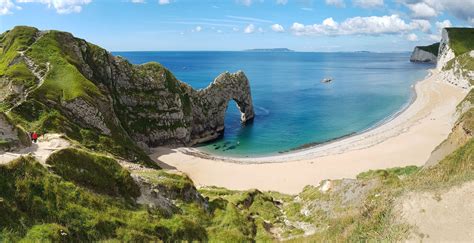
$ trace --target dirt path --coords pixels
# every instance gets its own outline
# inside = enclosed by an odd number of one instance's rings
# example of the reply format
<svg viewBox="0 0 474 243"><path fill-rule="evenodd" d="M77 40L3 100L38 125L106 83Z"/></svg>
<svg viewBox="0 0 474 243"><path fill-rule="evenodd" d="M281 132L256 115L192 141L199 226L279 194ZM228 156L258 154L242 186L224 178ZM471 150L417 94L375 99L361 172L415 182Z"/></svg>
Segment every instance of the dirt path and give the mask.
<svg viewBox="0 0 474 243"><path fill-rule="evenodd" d="M0 154L0 164L4 164L9 162L21 156L30 154L34 156L39 162L44 163L49 156L51 154L56 151L69 147L71 143L65 139L59 134L48 134L39 139L38 143L34 144L31 146L15 152L7 152Z"/></svg>
<svg viewBox="0 0 474 243"><path fill-rule="evenodd" d="M474 241L474 180L459 186L453 187L448 190L440 192L412 192L402 197L398 205L403 220L415 227L415 231L411 236L410 241L418 242L422 240L425 242L470 242Z"/></svg>

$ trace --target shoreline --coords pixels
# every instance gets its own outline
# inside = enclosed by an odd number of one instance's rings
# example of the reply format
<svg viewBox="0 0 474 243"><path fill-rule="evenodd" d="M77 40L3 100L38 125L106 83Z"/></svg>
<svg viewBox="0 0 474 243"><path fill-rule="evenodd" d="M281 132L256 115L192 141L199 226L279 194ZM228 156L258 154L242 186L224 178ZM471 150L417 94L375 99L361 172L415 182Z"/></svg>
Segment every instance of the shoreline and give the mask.
<svg viewBox="0 0 474 243"><path fill-rule="evenodd" d="M411 93L409 100L402 107L392 114L381 120L377 122L373 125L365 129L358 132L354 132L341 136L320 143L316 142L307 143L297 147L284 151L280 151L273 154L258 156L247 156L243 157L233 156L224 156L210 153L202 150L196 147L191 147L181 148L183 153L195 156L211 159L219 160L230 163L244 163L240 160L245 159L252 159L267 158L271 159L275 157L279 157L283 155L289 155L303 151L317 148L348 139L355 136L362 135L380 127L390 122L395 119L408 109L416 100L418 96L416 89L416 85L421 82L432 76L436 69L427 69L428 74L422 79L417 81L410 87ZM273 163L279 163L278 161ZM250 163L255 163L253 162L247 162Z"/></svg>
<svg viewBox="0 0 474 243"><path fill-rule="evenodd" d="M178 170L185 173L199 186L222 186L230 189L243 190L255 188L262 190L272 190L290 194L299 192L307 185L317 185L321 180L328 179L353 178L359 173L370 170L412 165L421 166L427 161L433 151L450 133L455 120L456 107L465 96L467 91L449 84L443 80L442 73L432 68L426 77L414 84L416 96L408 106L386 122L367 131L334 142L292 152L270 156L250 158L231 158L221 157L205 154L194 148L182 148L172 149L160 147L153 150L152 158L165 168Z"/></svg>
<svg viewBox="0 0 474 243"><path fill-rule="evenodd" d="M293 155L295 156L299 156L301 152L309 151L310 152L315 149L322 148L331 144L344 141L344 140L370 133L370 132L391 122L401 115L414 104L418 96L416 86L420 83L431 77L435 73L439 72L435 69L428 69L428 74L422 79L417 81L410 87L411 93L409 101L404 104L399 110L373 125L359 132L355 132L332 139L317 145L311 145L305 148L297 147L281 153L280 152L271 155L255 156L237 157L216 155L211 153L206 152L194 147L185 147L177 148L181 153L193 156L227 163L244 164L254 164L277 163L286 163L292 161L286 161L274 160L284 156L291 160Z"/></svg>

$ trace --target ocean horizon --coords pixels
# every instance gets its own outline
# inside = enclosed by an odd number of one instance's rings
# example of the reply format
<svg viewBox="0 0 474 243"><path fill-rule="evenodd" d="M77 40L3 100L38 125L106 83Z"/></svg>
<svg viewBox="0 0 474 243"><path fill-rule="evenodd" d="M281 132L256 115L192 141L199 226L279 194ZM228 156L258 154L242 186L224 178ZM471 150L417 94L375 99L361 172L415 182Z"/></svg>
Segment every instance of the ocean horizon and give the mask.
<svg viewBox="0 0 474 243"><path fill-rule="evenodd" d="M244 71L250 82L256 115L254 122L245 126L240 124L240 114L234 101L230 102L226 113L224 134L220 139L196 146L201 151L226 157L267 156L290 151L307 146L323 143L364 131L384 122L408 105L414 94L412 87L418 81L426 77L428 68L435 67L431 64L415 64L409 62L409 53L402 52L380 53L359 51L355 52L256 52L234 51L135 51L131 52L112 52L127 59L135 65L153 61L159 62L172 71L178 79L198 89L206 87L223 71L235 72L239 70ZM321 80L330 77L334 80L329 83L321 83Z"/></svg>

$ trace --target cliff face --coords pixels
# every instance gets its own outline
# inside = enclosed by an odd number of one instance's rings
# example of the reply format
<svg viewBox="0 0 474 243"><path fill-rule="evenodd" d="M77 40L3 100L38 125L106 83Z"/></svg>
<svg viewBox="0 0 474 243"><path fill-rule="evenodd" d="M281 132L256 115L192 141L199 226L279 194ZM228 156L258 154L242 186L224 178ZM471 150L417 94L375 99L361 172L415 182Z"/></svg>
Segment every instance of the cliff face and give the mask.
<svg viewBox="0 0 474 243"><path fill-rule="evenodd" d="M442 37L440 43L438 59L437 68L439 70L441 70L447 65L448 61L452 60L455 56L454 52L452 50L449 45L449 37L448 33L446 29L442 29Z"/></svg>
<svg viewBox="0 0 474 243"><path fill-rule="evenodd" d="M447 82L465 89L469 89L474 79L474 59L472 38L463 35L473 35L470 37L474 37L474 29L470 28L446 28L442 30L442 38L440 42L437 64L437 69L443 72L444 78Z"/></svg>
<svg viewBox="0 0 474 243"><path fill-rule="evenodd" d="M244 73L240 71L234 74L226 73L221 74L204 90L195 90L188 85L176 79L172 73L158 63L149 63L141 65L133 65L123 58L113 56L104 49L77 38L68 33L56 31L43 32L31 27L17 27L0 36L0 45L2 53L0 60L0 87L2 94L0 101L4 110L29 129L63 132L78 140L86 140L84 127L94 134L111 138L113 142L132 140L142 147L162 145L190 145L214 139L220 135L224 129L224 117L228 103L231 99L236 101L242 114L242 123L253 120L254 113L249 82ZM15 68L31 79L27 84L24 78L15 82L14 77L6 75ZM56 120L46 124L40 120L53 115Z"/></svg>
<svg viewBox="0 0 474 243"><path fill-rule="evenodd" d="M465 89L471 89L467 96L457 107L456 118L457 121L447 139L434 150L425 166L431 166L435 165L449 154L465 144L472 139L474 132L474 90L471 88L474 83L474 38L474 29L470 28L448 28L442 30L442 38L440 43L437 67L443 76L444 80L456 86L459 86Z"/></svg>
<svg viewBox="0 0 474 243"><path fill-rule="evenodd" d="M4 113L0 113L0 152L9 151L28 146L30 145L30 140L27 134L11 123L11 122L8 118Z"/></svg>
<svg viewBox="0 0 474 243"><path fill-rule="evenodd" d="M431 52L428 51L423 49L423 48L418 46L414 48L414 50L411 55L410 60L412 62L421 62L436 63L437 59L437 56Z"/></svg>

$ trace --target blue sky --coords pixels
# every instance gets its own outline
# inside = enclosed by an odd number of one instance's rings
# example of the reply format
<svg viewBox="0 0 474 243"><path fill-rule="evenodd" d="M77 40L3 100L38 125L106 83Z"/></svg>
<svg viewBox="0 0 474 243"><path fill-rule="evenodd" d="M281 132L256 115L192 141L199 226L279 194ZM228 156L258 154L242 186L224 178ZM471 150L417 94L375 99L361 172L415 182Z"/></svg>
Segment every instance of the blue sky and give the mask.
<svg viewBox="0 0 474 243"><path fill-rule="evenodd" d="M474 22L474 0L220 0L216 1L206 0L15 0L0 0L0 31L5 31L17 25L25 25L34 26L40 29L54 29L67 31L112 51L209 50L239 50L255 48L269 48L284 47L300 51L404 51L411 50L413 46L431 43L439 38L440 29L447 26L472 26Z"/></svg>

